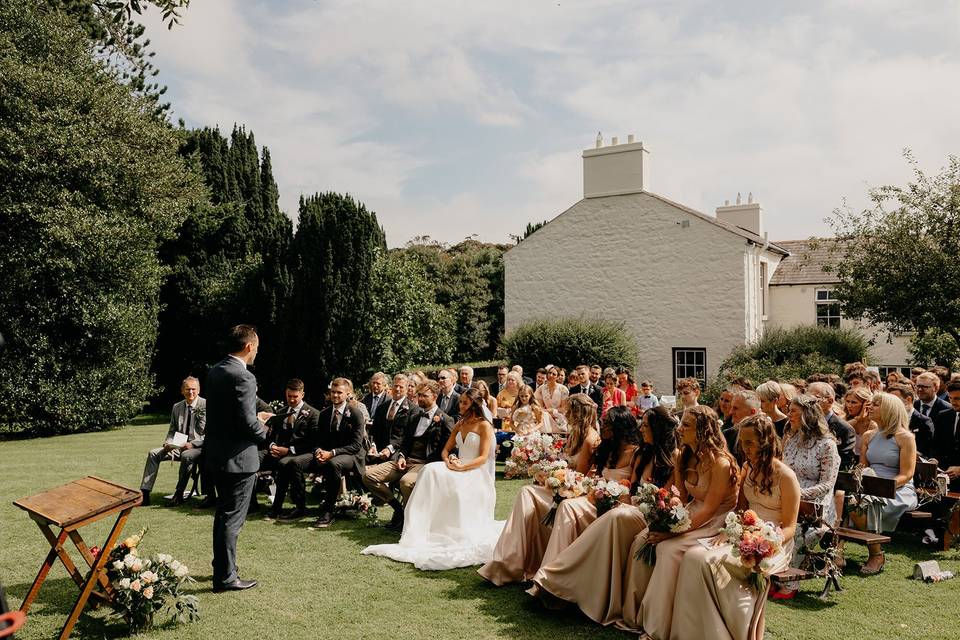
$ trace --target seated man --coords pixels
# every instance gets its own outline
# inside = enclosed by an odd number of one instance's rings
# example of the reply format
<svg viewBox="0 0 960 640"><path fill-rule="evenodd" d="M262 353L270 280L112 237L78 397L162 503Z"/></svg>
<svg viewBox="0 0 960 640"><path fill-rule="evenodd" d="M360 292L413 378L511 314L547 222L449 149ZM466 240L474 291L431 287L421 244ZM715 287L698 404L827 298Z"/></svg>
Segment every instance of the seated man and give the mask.
<svg viewBox="0 0 960 640"><path fill-rule="evenodd" d="M206 400L199 396L199 380L194 377L187 377L180 386L184 400L178 402L173 406L169 429L162 446L151 450L148 454L144 469L141 485L143 496L143 506L150 506L150 494L155 483L160 464L164 460L180 460L179 477L172 502L175 506L183 503L183 495L188 481L201 456L206 419ZM204 489L209 488L213 483L204 481ZM182 444L176 444L175 440L183 440Z"/></svg>
<svg viewBox="0 0 960 640"><path fill-rule="evenodd" d="M271 417L267 422L269 433L265 448L258 452L261 472L267 470L278 472L284 460L299 453L308 453L314 450L317 438L320 412L304 402L304 382L294 377L287 382L285 390L286 412ZM275 519L279 517L287 489L286 483L276 474L276 494L268 518ZM257 510L256 489L249 509L252 512Z"/></svg>
<svg viewBox="0 0 960 640"><path fill-rule="evenodd" d="M320 528L328 527L333 521L333 509L340 490L342 477L352 469L356 469L362 476L366 452L363 447L365 417L359 409L360 403L351 403L347 401L353 392L353 384L347 378L335 378L330 385L330 405L321 411L318 417L318 428L313 450L285 457L280 464L280 479L290 491L295 508L281 519L289 521L301 518L306 514L306 503L305 472L312 472L322 476L324 485L324 496L320 508L320 514L314 526Z"/></svg>
<svg viewBox="0 0 960 640"><path fill-rule="evenodd" d="M401 440L404 427L411 411L415 411L408 397L408 388L409 380L405 374L398 374L394 376L392 387L386 401L379 406L367 434L369 449L367 453L367 464L376 464L389 460L395 452L392 443L394 439Z"/></svg>
<svg viewBox="0 0 960 640"><path fill-rule="evenodd" d="M389 526L396 530L403 530L403 506L394 496L388 485L398 480L404 505L415 485L419 470L427 463L441 460L440 455L454 426L453 419L438 409L437 399L440 389L436 382L428 380L417 386L417 402L419 410L411 413L399 438L392 443L395 450L391 461L371 466L363 476L364 483L376 499L389 504L393 509L393 516Z"/></svg>

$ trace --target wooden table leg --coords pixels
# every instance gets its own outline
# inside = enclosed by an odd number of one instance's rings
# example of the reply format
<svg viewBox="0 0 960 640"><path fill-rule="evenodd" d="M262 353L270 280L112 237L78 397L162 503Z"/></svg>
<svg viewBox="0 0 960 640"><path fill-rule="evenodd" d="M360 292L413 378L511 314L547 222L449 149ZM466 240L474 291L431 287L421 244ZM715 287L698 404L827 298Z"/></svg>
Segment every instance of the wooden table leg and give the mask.
<svg viewBox="0 0 960 640"><path fill-rule="evenodd" d="M41 530L48 541L54 548L66 569L79 588L82 586L84 580L83 576L75 564L64 546L66 540L66 536L70 534L65 530L61 531L59 536L54 535L48 523L35 520L36 523Z"/></svg>
<svg viewBox="0 0 960 640"><path fill-rule="evenodd" d="M70 634L84 608L89 597L99 579L108 557L109 553L101 553L94 563L78 598L59 636L60 640L66 640ZM112 549L119 537L133 507L122 510L102 547L105 550Z"/></svg>
<svg viewBox="0 0 960 640"><path fill-rule="evenodd" d="M94 566L96 560L77 530L69 530L69 536L90 568ZM114 590L108 578L102 571L99 576L99 582L108 598L112 598L114 594ZM105 548L101 550L101 554L107 554L109 556L111 549Z"/></svg>
<svg viewBox="0 0 960 640"><path fill-rule="evenodd" d="M61 532L60 536L54 536L47 526L37 521L38 525L44 533L51 545L51 549L40 569L34 582L26 596L21 606L20 611L26 613L28 612L51 568L59 554L58 548L65 542L67 536L67 532ZM49 539L52 535L52 541Z"/></svg>

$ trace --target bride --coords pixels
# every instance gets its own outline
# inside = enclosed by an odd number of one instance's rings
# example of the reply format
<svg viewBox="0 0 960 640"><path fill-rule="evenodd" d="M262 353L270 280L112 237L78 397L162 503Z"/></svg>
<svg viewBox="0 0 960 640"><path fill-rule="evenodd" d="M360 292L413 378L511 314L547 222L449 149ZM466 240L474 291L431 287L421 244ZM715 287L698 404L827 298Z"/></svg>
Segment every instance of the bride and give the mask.
<svg viewBox="0 0 960 640"><path fill-rule="evenodd" d="M377 555L412 564L421 570L443 570L486 563L490 558L505 522L493 520L496 495L494 486L495 470L495 436L480 390L470 389L460 396L459 405L461 419L454 428L441 453L442 462L429 463L421 470L404 512L404 526L399 543L369 546L360 553L368 555ZM451 452L458 448L459 457Z"/></svg>

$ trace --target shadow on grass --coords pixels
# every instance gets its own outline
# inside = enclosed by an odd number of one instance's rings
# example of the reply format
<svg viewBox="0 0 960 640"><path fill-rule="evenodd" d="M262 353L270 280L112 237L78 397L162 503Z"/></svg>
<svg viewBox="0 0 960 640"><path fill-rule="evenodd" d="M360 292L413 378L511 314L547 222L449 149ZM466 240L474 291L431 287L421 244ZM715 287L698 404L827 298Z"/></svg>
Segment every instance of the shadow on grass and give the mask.
<svg viewBox="0 0 960 640"><path fill-rule="evenodd" d="M70 577L55 579L47 579L43 584L29 611L27 623L37 625L45 623L60 630L73 608L79 595L79 588ZM77 622L70 637L93 638L116 638L129 636L128 628L121 618L115 616L109 605L101 603L91 598ZM16 606L21 603L32 585L32 583L6 584L7 594L12 599L11 606Z"/></svg>

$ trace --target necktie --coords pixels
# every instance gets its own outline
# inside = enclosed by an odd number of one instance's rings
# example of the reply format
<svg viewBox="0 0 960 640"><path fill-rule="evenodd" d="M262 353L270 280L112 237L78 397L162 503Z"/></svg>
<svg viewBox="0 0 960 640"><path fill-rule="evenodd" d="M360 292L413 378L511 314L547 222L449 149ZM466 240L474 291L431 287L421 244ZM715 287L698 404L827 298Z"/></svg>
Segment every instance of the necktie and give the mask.
<svg viewBox="0 0 960 640"><path fill-rule="evenodd" d="M387 420L390 421L394 420L399 406L399 402L393 401L387 415Z"/></svg>
<svg viewBox="0 0 960 640"><path fill-rule="evenodd" d="M370 411L371 415L374 415L381 401L381 396L377 395L372 398Z"/></svg>
<svg viewBox="0 0 960 640"><path fill-rule="evenodd" d="M332 421L332 426L334 430L338 429L340 424L342 415L340 411L334 408L334 413Z"/></svg>
<svg viewBox="0 0 960 640"><path fill-rule="evenodd" d="M186 431L187 436L191 433L193 425L193 408L189 405L187 405Z"/></svg>
<svg viewBox="0 0 960 640"><path fill-rule="evenodd" d="M955 415L955 420L954 424L953 431L954 438L956 438L957 432L958 422L960 422L960 412L956 412Z"/></svg>
<svg viewBox="0 0 960 640"><path fill-rule="evenodd" d="M290 410L290 414L288 415L287 420L288 425L293 426L296 418L297 412L293 410Z"/></svg>
<svg viewBox="0 0 960 640"><path fill-rule="evenodd" d="M924 416L929 416L931 408L931 406L926 404L922 404L922 412Z"/></svg>

